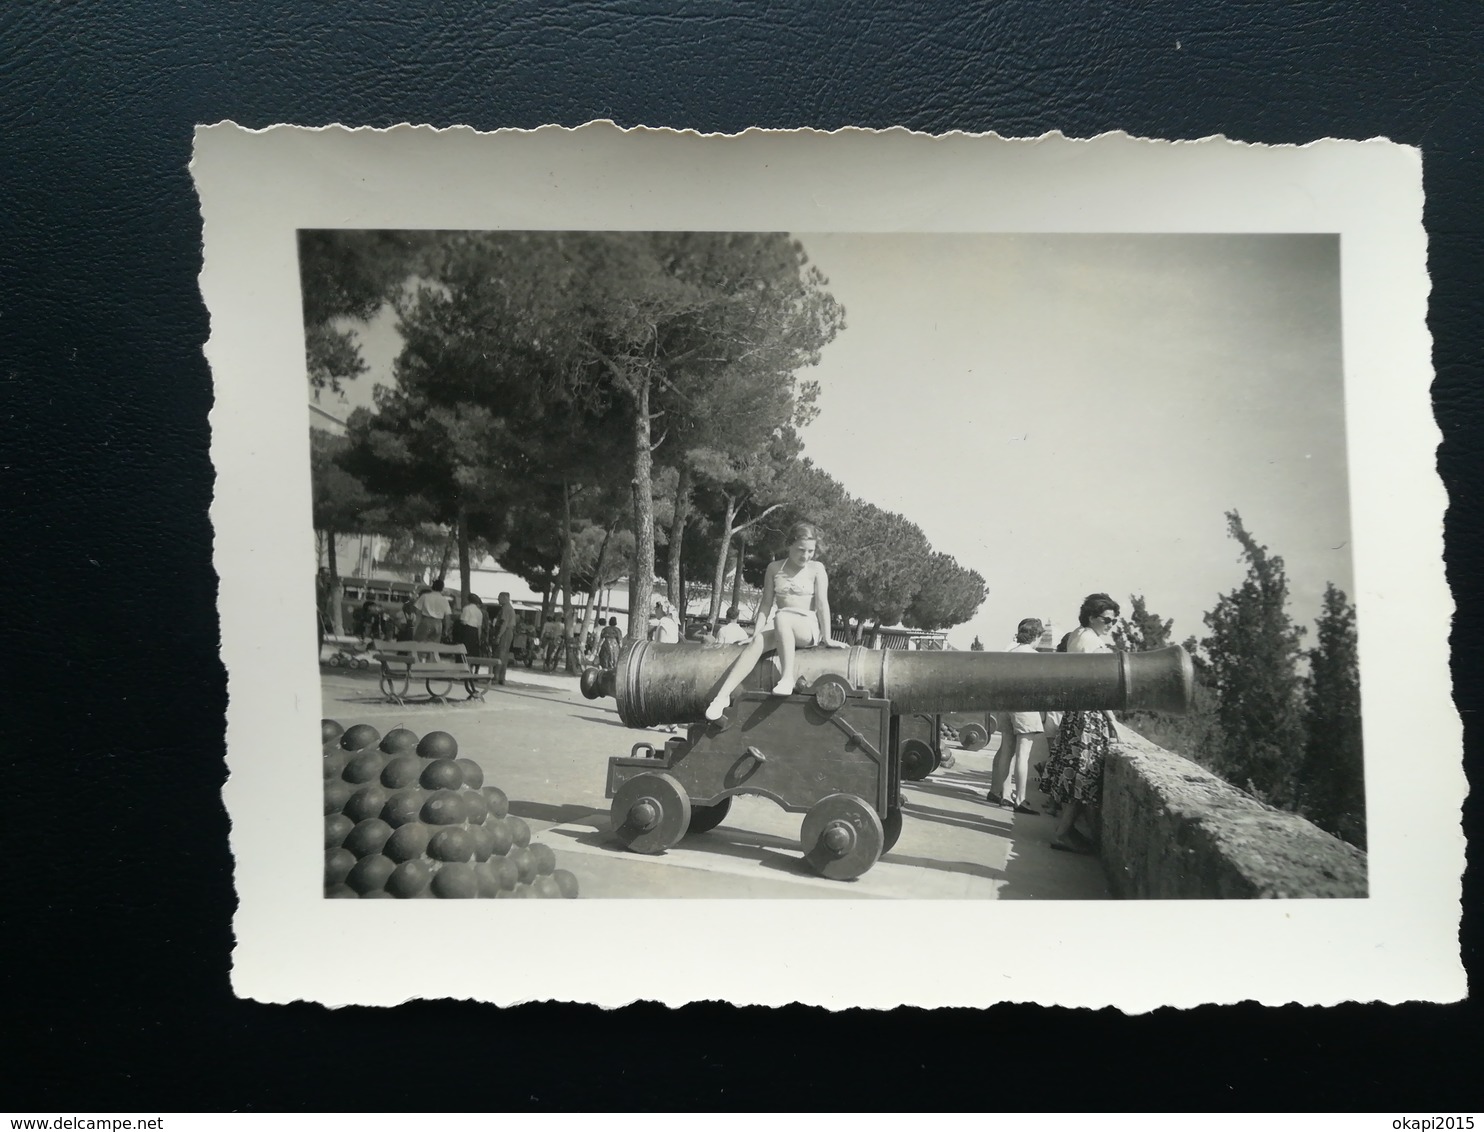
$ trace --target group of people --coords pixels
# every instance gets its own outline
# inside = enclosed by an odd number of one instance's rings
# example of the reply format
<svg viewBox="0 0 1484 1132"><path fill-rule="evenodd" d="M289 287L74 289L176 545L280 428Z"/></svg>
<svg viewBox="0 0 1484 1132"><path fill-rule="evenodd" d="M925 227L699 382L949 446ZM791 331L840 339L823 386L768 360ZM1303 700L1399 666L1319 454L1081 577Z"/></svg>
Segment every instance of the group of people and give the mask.
<svg viewBox="0 0 1484 1132"><path fill-rule="evenodd" d="M1096 835L1081 831L1078 821L1093 822L1102 796L1103 765L1118 726L1110 712L1102 710L1074 710L1066 712L1004 712L1000 718L1001 742L992 767L992 784L985 798L992 804L1011 807L1018 814L1035 815L1038 811L1029 805L1031 758L1036 748L1044 746L1048 757L1038 765L1040 785L1050 811L1058 820L1050 847L1064 852L1091 853ZM1105 592L1086 596L1078 613L1078 627L1064 636L1056 648L1058 652L1091 653L1112 651L1111 636L1121 614L1121 606ZM1019 623L1012 652L1034 652L1045 627L1038 618L1026 618Z"/></svg>

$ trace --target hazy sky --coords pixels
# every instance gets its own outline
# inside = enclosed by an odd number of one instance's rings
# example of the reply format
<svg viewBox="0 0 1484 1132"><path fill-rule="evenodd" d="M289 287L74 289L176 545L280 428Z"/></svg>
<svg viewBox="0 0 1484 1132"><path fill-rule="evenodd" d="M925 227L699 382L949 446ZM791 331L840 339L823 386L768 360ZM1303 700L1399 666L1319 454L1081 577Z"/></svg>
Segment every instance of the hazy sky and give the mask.
<svg viewBox="0 0 1484 1132"><path fill-rule="evenodd" d="M1255 537L1286 560L1295 619L1311 623L1327 580L1352 594L1346 469L1337 238L1324 235L1218 236L824 234L799 237L847 312L847 328L825 349L820 366L802 375L820 381L819 418L805 433L805 452L856 496L906 515L934 546L985 577L990 594L975 618L948 635L962 649L978 634L989 649L1005 648L1019 618L1038 615L1064 632L1088 592L1145 595L1152 610L1175 620L1174 639L1205 635L1200 616L1245 575L1223 513L1236 508ZM367 402L372 382L387 379L398 341L388 319L380 319L363 333L371 373L352 385L349 405Z"/></svg>

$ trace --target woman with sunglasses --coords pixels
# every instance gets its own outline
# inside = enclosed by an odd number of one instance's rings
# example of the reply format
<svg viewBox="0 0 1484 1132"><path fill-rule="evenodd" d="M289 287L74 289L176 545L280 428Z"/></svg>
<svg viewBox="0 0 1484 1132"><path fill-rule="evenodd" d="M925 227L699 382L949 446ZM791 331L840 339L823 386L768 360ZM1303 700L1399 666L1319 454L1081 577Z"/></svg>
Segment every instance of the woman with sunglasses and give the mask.
<svg viewBox="0 0 1484 1132"><path fill-rule="evenodd" d="M1042 790L1062 809L1051 847L1056 850L1083 853L1091 851L1091 841L1075 829L1078 818L1101 802L1103 767L1110 741L1116 733L1112 717L1104 710L1072 710L1063 714L1056 747L1042 777ZM1068 653L1112 652L1111 636L1120 614L1120 605L1105 593L1088 595L1079 612L1079 627L1070 634L1065 646Z"/></svg>

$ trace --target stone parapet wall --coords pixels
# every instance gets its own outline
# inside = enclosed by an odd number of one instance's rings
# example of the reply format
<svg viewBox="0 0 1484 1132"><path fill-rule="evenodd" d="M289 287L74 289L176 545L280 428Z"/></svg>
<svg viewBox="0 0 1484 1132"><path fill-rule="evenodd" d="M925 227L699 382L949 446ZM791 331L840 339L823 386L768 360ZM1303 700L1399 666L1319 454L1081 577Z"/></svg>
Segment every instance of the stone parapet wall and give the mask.
<svg viewBox="0 0 1484 1132"><path fill-rule="evenodd" d="M1114 893L1125 898L1364 898L1368 893L1366 853L1324 832L1299 815L1271 809L1191 761L1163 750L1120 725L1123 742L1115 745L1105 764L1100 844L1100 854Z"/></svg>

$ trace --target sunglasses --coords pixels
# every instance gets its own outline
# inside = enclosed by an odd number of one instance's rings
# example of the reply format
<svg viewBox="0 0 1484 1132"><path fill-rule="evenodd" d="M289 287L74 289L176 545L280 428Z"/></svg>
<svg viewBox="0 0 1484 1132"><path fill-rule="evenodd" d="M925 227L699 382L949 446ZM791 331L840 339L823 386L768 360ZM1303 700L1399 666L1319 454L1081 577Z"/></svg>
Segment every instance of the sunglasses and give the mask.
<svg viewBox="0 0 1484 1132"><path fill-rule="evenodd" d="M1104 614L1096 617L1094 619L1106 624L1112 623L1118 620L1118 614Z"/></svg>

